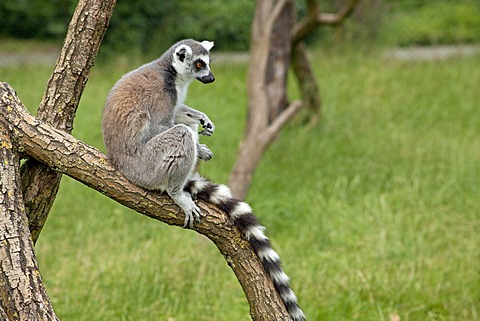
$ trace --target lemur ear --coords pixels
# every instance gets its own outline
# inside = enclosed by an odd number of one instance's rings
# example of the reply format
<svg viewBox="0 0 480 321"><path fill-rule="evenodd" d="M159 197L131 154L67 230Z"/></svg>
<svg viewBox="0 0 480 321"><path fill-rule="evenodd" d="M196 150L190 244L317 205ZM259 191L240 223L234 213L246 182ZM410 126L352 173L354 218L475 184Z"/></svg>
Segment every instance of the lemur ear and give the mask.
<svg viewBox="0 0 480 321"><path fill-rule="evenodd" d="M214 42L208 41L204 40L206 41L202 41L201 43L204 48L208 51L210 51L212 47L213 49L214 45Z"/></svg>
<svg viewBox="0 0 480 321"><path fill-rule="evenodd" d="M175 54L181 62L185 62L184 61L186 57L191 57L192 53L192 51L190 47L185 45L181 45L183 46L179 46L175 51Z"/></svg>

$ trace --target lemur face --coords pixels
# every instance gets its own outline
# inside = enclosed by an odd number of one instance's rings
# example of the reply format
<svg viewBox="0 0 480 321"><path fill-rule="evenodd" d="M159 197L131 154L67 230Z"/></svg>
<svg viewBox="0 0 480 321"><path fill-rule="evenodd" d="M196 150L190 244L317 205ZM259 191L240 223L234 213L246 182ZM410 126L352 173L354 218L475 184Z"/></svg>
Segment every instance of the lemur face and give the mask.
<svg viewBox="0 0 480 321"><path fill-rule="evenodd" d="M193 63L193 68L195 71L196 76L195 78L205 84L210 83L212 83L215 79L210 69L209 68L209 56L199 56Z"/></svg>
<svg viewBox="0 0 480 321"><path fill-rule="evenodd" d="M212 83L215 79L209 67L210 60L209 51L213 46L213 42L203 41L200 45L200 51L198 47L196 51L186 44L181 45L175 50L173 65L180 77L189 76L198 80L205 84ZM198 54L194 51L200 52Z"/></svg>

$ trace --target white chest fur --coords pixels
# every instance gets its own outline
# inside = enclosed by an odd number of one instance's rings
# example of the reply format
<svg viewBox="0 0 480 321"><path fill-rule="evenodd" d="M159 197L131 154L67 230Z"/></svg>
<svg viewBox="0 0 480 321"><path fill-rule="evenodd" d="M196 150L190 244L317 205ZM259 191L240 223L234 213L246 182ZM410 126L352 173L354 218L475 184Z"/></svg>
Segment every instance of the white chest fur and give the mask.
<svg viewBox="0 0 480 321"><path fill-rule="evenodd" d="M177 101L176 105L183 105L185 100L187 96L188 87L192 80L186 81L177 80L175 85L177 94Z"/></svg>

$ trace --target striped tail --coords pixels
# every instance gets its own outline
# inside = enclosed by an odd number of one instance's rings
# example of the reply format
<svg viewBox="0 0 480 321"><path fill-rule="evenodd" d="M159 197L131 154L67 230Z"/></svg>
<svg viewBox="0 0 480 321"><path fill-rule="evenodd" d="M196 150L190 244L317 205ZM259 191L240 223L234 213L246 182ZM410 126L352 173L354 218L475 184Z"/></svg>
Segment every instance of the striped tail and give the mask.
<svg viewBox="0 0 480 321"><path fill-rule="evenodd" d="M196 173L185 187L186 191L200 199L214 204L230 216L234 223L240 231L248 240L256 254L260 259L265 270L272 280L275 287L285 305L288 312L293 321L305 321L305 315L298 305L296 296L289 286L289 277L285 274L281 268L281 261L279 256L273 249L269 240L264 233L265 227L260 225L250 206L246 203L232 197L230 189L224 185L216 185L206 180Z"/></svg>

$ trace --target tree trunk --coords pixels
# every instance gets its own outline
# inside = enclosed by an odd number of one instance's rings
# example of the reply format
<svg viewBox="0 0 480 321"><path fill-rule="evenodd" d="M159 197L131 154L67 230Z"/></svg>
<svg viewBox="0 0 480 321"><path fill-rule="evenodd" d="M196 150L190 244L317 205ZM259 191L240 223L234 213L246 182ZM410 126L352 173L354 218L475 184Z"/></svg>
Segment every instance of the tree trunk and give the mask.
<svg viewBox="0 0 480 321"><path fill-rule="evenodd" d="M290 32L294 22L294 9L292 0L265 0L257 1L254 18L252 25L251 42L251 52L247 85L248 97L248 112L244 138L241 143L236 162L229 178L229 185L234 195L240 199L244 199L251 183L255 167L268 146L278 134L283 125L298 112L301 106L297 103L289 106L286 93L287 73L290 60L291 44Z"/></svg>
<svg viewBox="0 0 480 321"><path fill-rule="evenodd" d="M107 29L115 4L115 0L80 0L73 15L64 44L38 110L38 118L45 121L58 128L70 134L73 128L73 122L78 105L103 37ZM61 175L33 159L28 159L21 168L21 179L26 211L28 216L30 229L33 241L37 240L56 196L61 179Z"/></svg>
<svg viewBox="0 0 480 321"><path fill-rule="evenodd" d="M23 198L20 186L19 157L5 125L0 122L0 319L5 321L24 320L34 321L39 320L58 320L44 287L42 281L29 232L28 223L23 203Z"/></svg>
<svg viewBox="0 0 480 321"><path fill-rule="evenodd" d="M14 91L7 83L0 84L0 123L11 129L13 140L18 149L59 172L67 175L97 190L120 203L138 212L171 225L184 226L184 214L167 195L145 190L127 181L110 163L105 154L92 147L87 145L68 134L40 121L28 113L16 96ZM197 232L206 236L213 241L235 274L242 287L250 305L252 319L258 321L291 320L271 280L266 274L259 260L248 243L224 213L211 204L199 200L198 204L204 214L201 221L195 228ZM2 295L13 290L11 285L2 282ZM22 242L16 251L23 252L28 247ZM21 206L21 195L11 195ZM8 148L11 144L1 143L0 150ZM0 167L1 178L6 177ZM3 247L0 243L0 248L4 251Z"/></svg>
<svg viewBox="0 0 480 321"><path fill-rule="evenodd" d="M321 98L318 84L308 59L304 43L302 42L293 43L291 63L295 75L301 92L302 99L306 108L314 115L318 115L321 111Z"/></svg>
<svg viewBox="0 0 480 321"><path fill-rule="evenodd" d="M306 17L299 22L295 23L295 8L292 0L258 0L252 25L251 42L251 50L247 88L248 94L248 113L244 137L241 142L236 162L231 172L228 184L236 197L241 199L245 198L253 177L254 171L264 152L277 135L281 129L302 107L301 103L297 102L289 106L286 94L287 73L291 61L306 105L315 111L314 122L321 107L321 103L318 86L309 63L302 40L319 25L339 25L346 17L352 13L357 0L346 0L336 14L321 13L317 0L307 0L308 13ZM281 117L285 121L277 126ZM282 117L285 112L290 117Z"/></svg>

